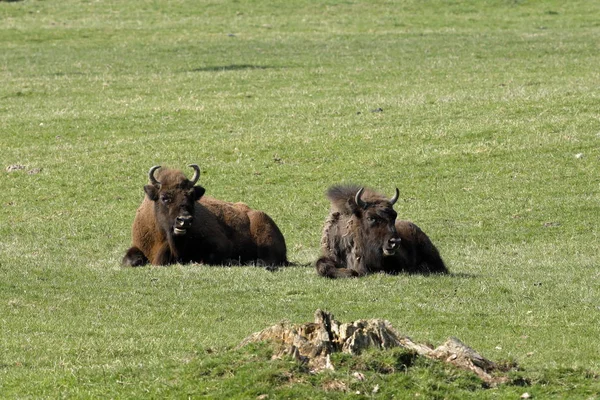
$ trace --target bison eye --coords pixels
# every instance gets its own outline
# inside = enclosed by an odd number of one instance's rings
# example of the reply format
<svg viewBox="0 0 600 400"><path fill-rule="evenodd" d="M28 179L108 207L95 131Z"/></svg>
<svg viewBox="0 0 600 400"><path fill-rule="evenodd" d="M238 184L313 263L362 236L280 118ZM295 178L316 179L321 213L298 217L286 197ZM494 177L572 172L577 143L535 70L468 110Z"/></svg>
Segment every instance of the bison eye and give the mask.
<svg viewBox="0 0 600 400"><path fill-rule="evenodd" d="M166 196L161 196L161 200L164 204L168 204L171 200L170 197Z"/></svg>
<svg viewBox="0 0 600 400"><path fill-rule="evenodd" d="M367 221L370 223L374 223L378 220L376 218L372 217L367 217Z"/></svg>

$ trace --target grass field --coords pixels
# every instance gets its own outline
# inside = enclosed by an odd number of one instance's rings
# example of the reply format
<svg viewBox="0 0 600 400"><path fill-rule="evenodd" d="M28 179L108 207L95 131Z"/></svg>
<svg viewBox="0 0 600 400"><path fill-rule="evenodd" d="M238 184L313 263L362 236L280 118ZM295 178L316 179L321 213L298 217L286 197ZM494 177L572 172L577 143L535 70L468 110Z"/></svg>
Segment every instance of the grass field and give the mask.
<svg viewBox="0 0 600 400"><path fill-rule="evenodd" d="M517 398L527 391L533 398L600 399L600 277L599 250L600 180L600 4L596 1L511 0L469 1L302 1L24 0L0 4L0 397L9 398L369 398ZM272 273L259 268L183 265L126 269L119 263L131 240L130 227L152 164L183 168L190 163L200 164L207 194L224 200L241 201L270 214L286 236L291 267ZM335 282L318 277L312 264L318 256L321 228L329 206L324 194L328 185L355 181L391 195L399 186L398 214L421 225L438 247L453 274L446 276L373 276ZM356 358L337 357L337 371L314 376L290 360L271 361L269 346L234 349L245 336L285 319L298 323L309 322L316 307L331 311L340 321L382 317L416 341L438 343L454 335L493 361L518 363L509 383L486 390L474 376L431 361L400 362L408 357L402 352L372 352Z"/></svg>

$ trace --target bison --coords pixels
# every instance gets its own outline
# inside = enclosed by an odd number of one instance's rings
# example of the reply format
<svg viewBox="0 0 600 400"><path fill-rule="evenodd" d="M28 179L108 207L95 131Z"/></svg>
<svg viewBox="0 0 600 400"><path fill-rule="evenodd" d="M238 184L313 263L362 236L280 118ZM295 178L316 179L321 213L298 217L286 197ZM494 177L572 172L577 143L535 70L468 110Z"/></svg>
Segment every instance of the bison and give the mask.
<svg viewBox="0 0 600 400"><path fill-rule="evenodd" d="M352 185L331 187L326 193L331 203L331 210L325 224L321 241L322 256L316 261L317 272L322 276L330 278L358 277L377 272L396 274L401 272L426 274L431 273L447 273L448 271L438 251L425 233L416 225L408 221L396 220L397 214L393 207L400 195L397 187L394 197L390 199L372 190Z"/></svg>
<svg viewBox="0 0 600 400"><path fill-rule="evenodd" d="M204 196L205 190L202 186L196 184L200 176L200 170L197 165L191 164L194 174L190 181L181 171L153 166L148 173L150 184L143 186L146 196L137 211L132 228L133 245L126 253L122 261L125 266L141 266L150 263L156 265L193 262L211 264L254 264L268 266L281 266L287 264L285 239L273 220L263 212L252 209L243 203L231 203Z"/></svg>

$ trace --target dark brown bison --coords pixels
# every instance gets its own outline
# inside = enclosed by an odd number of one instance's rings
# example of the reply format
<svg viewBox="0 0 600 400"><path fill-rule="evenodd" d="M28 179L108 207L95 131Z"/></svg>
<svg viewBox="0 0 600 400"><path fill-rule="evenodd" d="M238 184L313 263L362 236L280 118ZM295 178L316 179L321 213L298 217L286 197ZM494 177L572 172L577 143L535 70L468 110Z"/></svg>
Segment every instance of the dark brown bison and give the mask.
<svg viewBox="0 0 600 400"><path fill-rule="evenodd" d="M123 257L123 264L129 266L141 266L149 263L158 265L193 262L212 264L255 264L269 266L277 266L287 264L285 239L272 219L263 212L254 210L243 203L233 203L221 201L204 195L206 189L196 184L200 175L199 167L193 163L194 175L189 181L180 170L164 169L154 165L149 171L150 184L143 187L146 195L136 214L132 229L133 244Z"/></svg>
<svg viewBox="0 0 600 400"><path fill-rule="evenodd" d="M322 255L316 262L316 269L320 275L331 278L357 277L376 272L395 274L402 272L427 274L428 273L448 273L447 269L436 248L425 233L416 225L408 221L396 220L397 214L393 207L399 196L398 188L394 196L391 200L374 191L356 186L334 186L328 190L327 195L331 203L331 210L325 224L321 241Z"/></svg>

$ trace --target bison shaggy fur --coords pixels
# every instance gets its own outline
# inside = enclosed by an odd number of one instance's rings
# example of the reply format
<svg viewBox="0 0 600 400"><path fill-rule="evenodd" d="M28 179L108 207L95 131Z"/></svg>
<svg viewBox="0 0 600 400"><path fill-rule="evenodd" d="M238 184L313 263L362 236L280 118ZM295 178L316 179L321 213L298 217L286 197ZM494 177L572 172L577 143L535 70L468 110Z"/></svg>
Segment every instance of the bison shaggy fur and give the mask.
<svg viewBox="0 0 600 400"><path fill-rule="evenodd" d="M331 203L331 209L324 226L321 242L322 255L316 262L317 272L322 276L330 278L358 277L377 272L395 274L403 272L420 274L439 273L447 273L448 271L437 249L426 234L418 226L411 222L397 219L397 214L393 207L399 196L399 192L396 188L396 194L391 200L376 191L353 185L331 187L326 193Z"/></svg>

